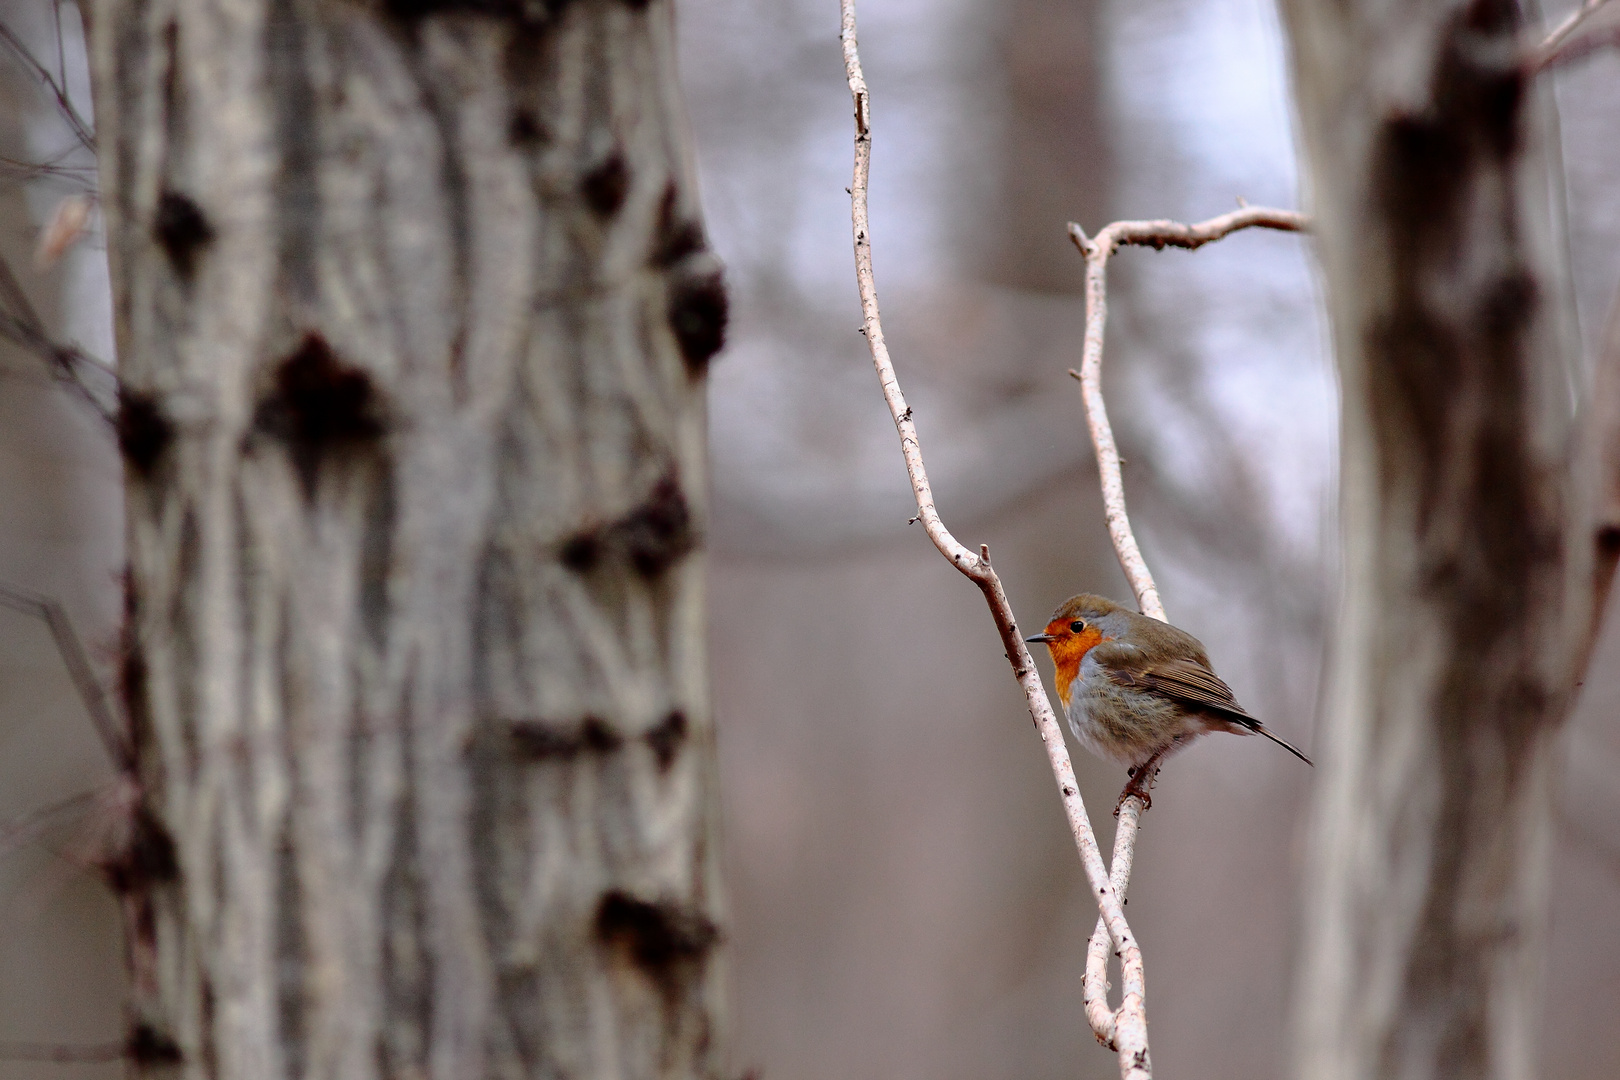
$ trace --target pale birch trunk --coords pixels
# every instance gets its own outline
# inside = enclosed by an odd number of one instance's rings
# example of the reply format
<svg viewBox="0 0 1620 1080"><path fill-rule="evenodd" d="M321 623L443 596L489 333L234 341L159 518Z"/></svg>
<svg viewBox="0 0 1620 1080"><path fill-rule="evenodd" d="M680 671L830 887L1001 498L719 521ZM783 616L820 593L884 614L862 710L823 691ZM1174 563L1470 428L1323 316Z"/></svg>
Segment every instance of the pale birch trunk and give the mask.
<svg viewBox="0 0 1620 1080"><path fill-rule="evenodd" d="M98 121L125 398L119 426L128 477L129 629L124 678L146 808L127 879L136 1075L238 1078L710 1077L721 1072L714 771L698 542L704 518L702 376L725 322L718 266L705 250L674 75L668 2L517 0L98 0L93 15Z"/></svg>
<svg viewBox="0 0 1620 1080"><path fill-rule="evenodd" d="M1327 692L1300 987L1302 1075L1313 1080L1422 1080L1439 1077L1517 1079L1535 1075L1555 734L1570 703L1591 596L1591 551L1568 470L1573 411L1535 87L1521 72L1522 17L1512 0L1402 2L1294 0L1284 2L1341 384L1344 591Z"/></svg>

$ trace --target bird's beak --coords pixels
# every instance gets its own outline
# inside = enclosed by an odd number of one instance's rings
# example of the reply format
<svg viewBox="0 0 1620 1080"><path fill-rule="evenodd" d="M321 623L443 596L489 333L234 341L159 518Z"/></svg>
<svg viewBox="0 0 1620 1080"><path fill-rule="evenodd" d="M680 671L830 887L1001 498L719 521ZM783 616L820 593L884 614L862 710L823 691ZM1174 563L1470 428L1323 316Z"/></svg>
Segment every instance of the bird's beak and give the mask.
<svg viewBox="0 0 1620 1080"><path fill-rule="evenodd" d="M1048 644L1055 640L1053 635L1045 633L1028 636L1023 640L1027 643L1039 643Z"/></svg>

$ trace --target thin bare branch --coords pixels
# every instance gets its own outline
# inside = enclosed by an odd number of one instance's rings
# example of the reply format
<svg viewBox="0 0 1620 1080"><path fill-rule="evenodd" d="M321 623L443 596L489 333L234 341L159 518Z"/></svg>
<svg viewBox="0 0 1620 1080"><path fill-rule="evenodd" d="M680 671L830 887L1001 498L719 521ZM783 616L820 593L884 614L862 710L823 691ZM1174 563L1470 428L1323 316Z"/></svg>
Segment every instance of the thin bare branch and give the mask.
<svg viewBox="0 0 1620 1080"><path fill-rule="evenodd" d="M1108 1029L1096 1033L1117 1050L1123 1080L1152 1080L1146 1028L1143 960L1140 949L1125 919L1121 900L1112 884L1080 793L1065 741L1037 669L1017 627L1015 618L985 546L976 555L955 539L940 520L926 472L911 408L905 402L886 346L875 289L867 199L871 146L869 99L858 55L854 0L841 0L843 54L855 115L855 161L851 194L856 272L863 313L863 328L881 386L900 436L902 452L917 501L919 521L940 553L979 587L984 594L1038 732L1047 751L1070 827L1104 924L1120 956L1124 998Z"/></svg>
<svg viewBox="0 0 1620 1080"><path fill-rule="evenodd" d="M1620 43L1620 26L1609 26L1602 32L1579 36L1579 32L1587 28L1588 21L1601 10L1608 6L1610 0L1588 0L1570 13L1542 40L1528 49L1523 66L1526 73L1533 75L1583 56L1605 46Z"/></svg>
<svg viewBox="0 0 1620 1080"><path fill-rule="evenodd" d="M115 765L121 773L130 774L134 768L133 748L90 664L88 657L61 604L56 601L0 584L0 606L41 619L45 624L96 730Z"/></svg>
<svg viewBox="0 0 1620 1080"><path fill-rule="evenodd" d="M1297 232L1306 226L1305 216L1292 211L1243 206L1239 210L1193 225L1164 220L1114 222L1090 239L1078 224L1068 225L1069 235L1086 260L1086 323L1081 370L1068 373L1080 382L1090 434L1098 462L1107 528L1117 557L1143 614L1167 622L1159 591L1139 547L1127 513L1119 455L1101 390L1101 370L1107 311L1106 269L1109 258L1120 246L1177 247L1192 250L1244 228L1263 227ZM1100 919L1089 942L1083 994L1087 1016L1100 1042L1117 1050L1117 1034L1108 1004L1107 964L1111 934ZM1116 895L1123 900L1129 884L1140 817L1146 806L1129 784L1116 811L1118 821L1110 877ZM1151 771L1141 782L1150 788L1157 765L1151 762L1142 767Z"/></svg>
<svg viewBox="0 0 1620 1080"><path fill-rule="evenodd" d="M1089 943L1083 987L1083 1002L1087 1017L1099 1042L1110 1049L1117 1050L1115 1015L1108 1002L1107 969L1111 937L1104 919L1100 916ZM1132 870L1135 844L1143 806L1141 799L1131 795L1119 805L1113 855L1110 865L1110 881L1123 906Z"/></svg>
<svg viewBox="0 0 1620 1080"><path fill-rule="evenodd" d="M1141 553L1127 514L1118 452L1101 390L1101 370L1107 310L1106 275L1108 259L1120 246L1175 247L1193 250L1243 228L1255 227L1297 231L1305 228L1306 218L1297 212L1259 207L1247 207L1192 225L1165 220L1114 222L1089 239L1078 224L1069 223L1069 235L1086 260L1086 324L1081 369L1069 373L1081 383L1088 425L1098 461L1107 527L1117 556L1142 613L1166 622L1164 609L1156 585Z"/></svg>
<svg viewBox="0 0 1620 1080"><path fill-rule="evenodd" d="M4 23L0 21L0 44L4 44L29 70L30 74L44 85L57 109L82 146L94 153L95 147L95 137L91 126L72 103L64 83L60 83L51 73L32 53L25 43Z"/></svg>
<svg viewBox="0 0 1620 1080"><path fill-rule="evenodd" d="M6 260L0 256L0 337L11 341L44 360L53 377L69 386L110 425L116 422L118 389L118 377L110 366L90 356L75 346L56 341L50 334Z"/></svg>
<svg viewBox="0 0 1620 1080"><path fill-rule="evenodd" d="M0 824L0 857L34 841L48 830L62 814L89 804L99 796L100 790L92 790L74 795Z"/></svg>

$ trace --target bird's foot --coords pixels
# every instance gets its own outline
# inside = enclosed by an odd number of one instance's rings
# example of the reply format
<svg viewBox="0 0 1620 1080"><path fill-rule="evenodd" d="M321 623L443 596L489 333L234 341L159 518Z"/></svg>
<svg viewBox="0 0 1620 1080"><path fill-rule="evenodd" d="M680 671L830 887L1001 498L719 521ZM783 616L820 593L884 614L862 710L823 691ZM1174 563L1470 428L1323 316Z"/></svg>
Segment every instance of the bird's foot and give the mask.
<svg viewBox="0 0 1620 1080"><path fill-rule="evenodd" d="M1150 790L1157 777L1160 767L1160 755L1155 755L1142 765L1128 770L1129 780L1122 790L1113 814L1117 819L1126 800L1134 796L1140 800L1144 811L1150 808L1152 804Z"/></svg>

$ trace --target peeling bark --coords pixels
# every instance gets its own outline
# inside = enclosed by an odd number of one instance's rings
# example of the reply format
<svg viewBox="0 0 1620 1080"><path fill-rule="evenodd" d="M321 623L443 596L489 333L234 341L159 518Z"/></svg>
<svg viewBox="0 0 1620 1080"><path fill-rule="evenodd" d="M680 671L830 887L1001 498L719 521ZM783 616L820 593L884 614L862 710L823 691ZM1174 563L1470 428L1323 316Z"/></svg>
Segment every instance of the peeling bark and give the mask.
<svg viewBox="0 0 1620 1080"><path fill-rule="evenodd" d="M1571 701L1591 605L1591 550L1570 476L1573 408L1561 353L1561 315L1533 87L1521 66L1521 14L1510 0L1396 4L1285 2L1341 380L1344 594L1325 706L1324 774L1317 804L1302 980L1302 1075L1314 1078L1528 1077L1534 1075L1555 739Z"/></svg>
<svg viewBox="0 0 1620 1080"><path fill-rule="evenodd" d="M719 266L704 244L674 79L668 3L397 0L381 4L272 0L225 6L158 0L99 0L93 15L98 117L124 393L119 428L128 484L129 612L123 683L152 843L173 857L128 882L134 1073L153 1077L708 1077L722 1070L713 740L705 676L700 546L705 507L701 376L726 322Z"/></svg>

